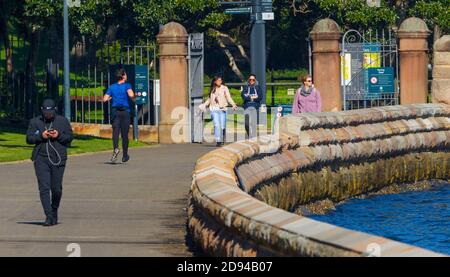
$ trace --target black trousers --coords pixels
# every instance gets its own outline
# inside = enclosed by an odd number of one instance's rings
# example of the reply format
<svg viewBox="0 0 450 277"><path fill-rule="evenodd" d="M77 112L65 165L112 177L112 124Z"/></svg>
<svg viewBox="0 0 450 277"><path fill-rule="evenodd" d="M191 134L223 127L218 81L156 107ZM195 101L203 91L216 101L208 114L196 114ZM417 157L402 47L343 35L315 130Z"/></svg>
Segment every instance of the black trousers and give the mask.
<svg viewBox="0 0 450 277"><path fill-rule="evenodd" d="M35 173L37 177L40 196L41 203L46 216L53 216L54 212L59 208L62 195L62 187L63 177L65 169L65 161L62 162L61 165L55 166L51 164L47 157L38 155L34 162Z"/></svg>
<svg viewBox="0 0 450 277"><path fill-rule="evenodd" d="M114 113L112 126L113 128L113 145L114 149L118 148L119 140L119 134L121 135L122 139L122 143L123 155L128 155L128 147L129 143L128 136L130 125L130 113L127 111L120 111L116 110Z"/></svg>

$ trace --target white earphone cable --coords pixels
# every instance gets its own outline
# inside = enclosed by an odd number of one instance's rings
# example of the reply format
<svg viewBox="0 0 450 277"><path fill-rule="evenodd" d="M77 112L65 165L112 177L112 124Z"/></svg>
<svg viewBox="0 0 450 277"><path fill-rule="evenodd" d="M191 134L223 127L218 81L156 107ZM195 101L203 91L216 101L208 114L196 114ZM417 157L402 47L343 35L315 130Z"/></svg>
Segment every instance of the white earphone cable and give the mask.
<svg viewBox="0 0 450 277"><path fill-rule="evenodd" d="M55 166L59 166L61 164L62 160L62 159L59 153L56 149L51 143L49 139L48 139L46 143L46 150L49 162L53 165ZM55 163L51 158L49 148L49 144L50 146L56 154L58 159L58 162ZM50 129L52 128L52 124L51 122L49 127ZM46 129L48 130L47 127Z"/></svg>

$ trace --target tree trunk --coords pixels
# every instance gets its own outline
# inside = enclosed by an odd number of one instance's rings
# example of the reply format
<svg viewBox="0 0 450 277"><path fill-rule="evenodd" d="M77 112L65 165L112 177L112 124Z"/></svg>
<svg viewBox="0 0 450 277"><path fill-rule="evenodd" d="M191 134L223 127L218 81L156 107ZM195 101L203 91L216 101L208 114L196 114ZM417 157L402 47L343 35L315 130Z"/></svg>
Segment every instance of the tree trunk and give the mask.
<svg viewBox="0 0 450 277"><path fill-rule="evenodd" d="M12 76L13 68L13 54L9 35L7 27L7 21L8 19L5 13L5 8L3 5L3 1L0 1L0 36L3 37L5 50L6 58L6 64L5 70L6 68L7 76L8 78Z"/></svg>
<svg viewBox="0 0 450 277"><path fill-rule="evenodd" d="M241 81L244 82L245 80L245 78L238 66L233 56L220 37L217 37L217 42L218 40L219 45L224 53L227 57L229 62L229 65L232 70Z"/></svg>
<svg viewBox="0 0 450 277"><path fill-rule="evenodd" d="M245 78L238 66L234 57L231 52L227 47L224 41L224 37L228 39L236 45L238 45L227 35L222 33L215 30L214 29L215 34L214 38L215 37L221 49L224 53L229 61L229 65L232 70L239 79L243 82L245 81ZM244 58L248 59L248 58L242 46L238 48L240 52L240 53Z"/></svg>
<svg viewBox="0 0 450 277"><path fill-rule="evenodd" d="M13 73L13 50L11 46L11 43L7 27L7 23L8 19L3 1L0 1L0 37L2 37L4 42L5 52L5 72L6 70L5 79L5 87L7 94L11 96L14 92L12 91ZM6 97L6 107L12 107L14 106L12 102L13 97ZM0 106L3 101L0 95ZM0 78L4 78L1 75Z"/></svg>

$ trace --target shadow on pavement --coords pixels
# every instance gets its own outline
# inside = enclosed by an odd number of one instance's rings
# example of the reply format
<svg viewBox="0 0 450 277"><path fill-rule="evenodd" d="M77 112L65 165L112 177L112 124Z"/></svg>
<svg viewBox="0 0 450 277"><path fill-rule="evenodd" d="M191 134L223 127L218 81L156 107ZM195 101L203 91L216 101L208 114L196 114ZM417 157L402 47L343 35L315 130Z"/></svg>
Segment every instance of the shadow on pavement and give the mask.
<svg viewBox="0 0 450 277"><path fill-rule="evenodd" d="M30 222L17 222L17 224L20 224L33 225L43 226L44 224L44 222L32 221Z"/></svg>

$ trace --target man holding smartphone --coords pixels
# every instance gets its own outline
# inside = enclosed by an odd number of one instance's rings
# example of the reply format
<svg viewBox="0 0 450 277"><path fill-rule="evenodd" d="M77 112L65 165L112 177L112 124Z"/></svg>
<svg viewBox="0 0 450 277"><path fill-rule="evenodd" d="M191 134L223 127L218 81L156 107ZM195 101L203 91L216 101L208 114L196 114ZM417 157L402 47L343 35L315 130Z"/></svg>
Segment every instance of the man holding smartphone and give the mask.
<svg viewBox="0 0 450 277"><path fill-rule="evenodd" d="M35 145L31 158L34 163L35 172L37 177L41 203L46 217L43 226L52 226L58 224L58 210L62 195L62 183L67 157L67 149L73 138L72 129L68 120L64 117L56 114L56 105L54 99L45 99L41 107L42 114L30 120L26 136L27 143Z"/></svg>

